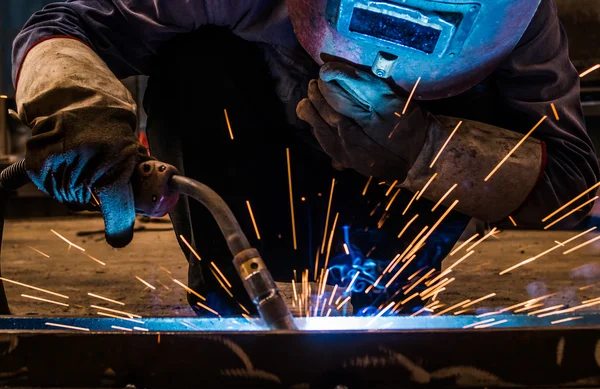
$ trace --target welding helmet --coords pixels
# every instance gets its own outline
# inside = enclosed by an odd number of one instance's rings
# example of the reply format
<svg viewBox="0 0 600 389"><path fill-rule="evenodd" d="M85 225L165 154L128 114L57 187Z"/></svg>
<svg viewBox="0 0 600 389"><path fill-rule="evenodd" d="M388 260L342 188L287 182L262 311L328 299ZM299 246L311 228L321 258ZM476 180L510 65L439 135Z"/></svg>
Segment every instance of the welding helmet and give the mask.
<svg viewBox="0 0 600 389"><path fill-rule="evenodd" d="M420 76L421 79L415 96L422 100L445 98L464 92L487 77L514 48L530 23L541 0L393 0L381 1L359 0L287 0L290 17L299 42L319 65L333 59L341 59L356 64L370 67L374 74L382 78L391 77L403 90L410 90Z"/></svg>

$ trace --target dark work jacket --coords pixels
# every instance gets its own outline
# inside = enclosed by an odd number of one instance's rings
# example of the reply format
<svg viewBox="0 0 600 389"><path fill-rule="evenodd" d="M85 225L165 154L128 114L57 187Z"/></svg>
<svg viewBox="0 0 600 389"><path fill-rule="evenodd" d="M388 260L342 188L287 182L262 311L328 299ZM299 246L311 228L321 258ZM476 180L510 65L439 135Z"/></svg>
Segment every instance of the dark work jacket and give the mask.
<svg viewBox="0 0 600 389"><path fill-rule="evenodd" d="M68 2L51 4L32 16L15 40L13 52L13 80L16 85L20 65L28 50L42 40L55 36L65 36L77 39L92 47L119 78L139 74L151 74L163 46L176 36L194 31L206 24L227 27L239 37L259 44L264 53L280 98L286 106L289 120L296 124L295 106L306 94L306 86L313 73L314 63L302 49L295 37L284 0L73 0ZM486 79L461 95L437 101L422 102L422 106L432 113L479 121L525 134L545 114L553 120L547 120L538 128L533 136L542 141L543 155L538 183L514 216L522 226L540 227L542 218L596 182L599 174L598 163L593 145L585 130L579 96L579 77L568 57L567 38L558 19L554 0L542 0L539 9L517 46ZM572 226L583 218L581 211L562 221L562 226ZM561 121L554 121L550 103L558 109ZM583 201L595 195L591 192ZM200 46L189 50L203 50Z"/></svg>

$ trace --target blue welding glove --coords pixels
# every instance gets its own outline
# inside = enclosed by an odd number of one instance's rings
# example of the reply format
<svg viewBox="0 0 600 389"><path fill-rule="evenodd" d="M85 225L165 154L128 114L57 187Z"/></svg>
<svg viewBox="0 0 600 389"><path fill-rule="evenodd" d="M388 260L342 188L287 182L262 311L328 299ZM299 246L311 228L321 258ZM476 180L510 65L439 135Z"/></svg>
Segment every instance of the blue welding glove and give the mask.
<svg viewBox="0 0 600 389"><path fill-rule="evenodd" d="M314 134L324 151L336 162L347 168L351 168L366 176L373 176L385 179L403 181L424 145L429 117L412 101L405 115L399 117L406 103L406 99L396 94L385 81L350 65L336 62L331 62L322 66L319 80L311 80L308 90L308 98L301 101L296 109L299 118L309 123L312 127Z"/></svg>
<svg viewBox="0 0 600 389"><path fill-rule="evenodd" d="M136 140L134 133L136 125L135 104L127 90L112 74L101 59L89 48L76 40L56 38L40 43L29 52L22 66L17 87L17 99L20 119L32 129L33 136L27 141L26 168L33 183L44 192L75 210L90 209L89 204L94 204L93 191L96 197L105 222L107 242L114 247L123 247L132 240L135 217L134 197L130 181L134 168L140 161L150 159L144 146Z"/></svg>

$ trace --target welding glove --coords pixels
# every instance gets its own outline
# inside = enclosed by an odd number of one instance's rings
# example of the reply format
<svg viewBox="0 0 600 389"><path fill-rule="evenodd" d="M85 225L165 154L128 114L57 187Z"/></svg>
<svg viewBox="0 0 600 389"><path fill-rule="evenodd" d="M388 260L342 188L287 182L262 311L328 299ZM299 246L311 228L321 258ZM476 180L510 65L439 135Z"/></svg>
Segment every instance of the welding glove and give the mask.
<svg viewBox="0 0 600 389"><path fill-rule="evenodd" d="M27 141L26 158L26 168L33 183L44 192L75 209L89 209L87 205L95 202L94 193L104 218L107 242L114 247L123 247L132 240L135 217L134 199L130 181L133 170L138 163L150 159L144 146L136 140L134 133L136 126L136 107L129 92L116 78L95 52L81 42L73 39L56 38L41 42L32 48L22 64L18 81L16 98L21 121L32 128L33 136Z"/></svg>
<svg viewBox="0 0 600 389"><path fill-rule="evenodd" d="M410 104L404 115L400 114L408 101L394 92L385 81L350 65L331 61L321 67L319 80L311 80L308 90L308 98L302 100L297 107L298 117L310 124L317 139L324 151L336 162L347 168L351 168L366 176L370 176L402 182L417 158L425 142L428 115L414 103Z"/></svg>

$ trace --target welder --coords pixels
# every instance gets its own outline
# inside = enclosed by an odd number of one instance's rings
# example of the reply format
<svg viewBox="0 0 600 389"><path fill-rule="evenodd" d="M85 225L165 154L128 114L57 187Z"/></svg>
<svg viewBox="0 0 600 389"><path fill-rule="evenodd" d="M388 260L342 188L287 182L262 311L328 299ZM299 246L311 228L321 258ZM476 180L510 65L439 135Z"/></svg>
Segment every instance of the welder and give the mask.
<svg viewBox="0 0 600 389"><path fill-rule="evenodd" d="M257 220L256 244L274 276L285 281L313 266L318 257L324 262L324 225L332 178L336 178L329 227L339 212L338 226L351 226L350 241L354 266L366 266L366 257L389 260L404 249L426 226L430 229L454 200L460 201L429 238L406 273L428 266L438 268L473 216L502 228L511 217L520 228L540 228L543 217L595 183L599 173L595 151L585 129L579 97L579 77L568 56L567 40L552 0L482 0L474 2L423 0L76 0L48 5L30 18L14 42L13 75L20 119L33 129L26 156L28 173L40 190L79 210L92 202L92 190L99 200L109 244L121 248L131 242L135 217L134 199L129 181L135 164L152 157L174 165L184 174L208 184L224 197L251 237L254 231L246 207L251 204ZM224 312L236 313L237 304L226 296L210 273L209 260L219 263L230 280L235 278L227 250L207 211L182 199L170 214L177 234L189 237L204 261L189 255L189 285L209 298L208 304ZM151 156L135 137L136 105L118 79L134 75L151 76L144 102ZM358 309L396 293L402 282L374 294L356 293L352 301ZM296 220L290 213L285 149L289 147ZM536 123L538 127L490 178L489 174ZM338 264L345 260L339 233L333 245L331 263ZM563 220L557 227L573 227L587 213L580 211ZM234 281L234 297L244 300L240 282ZM398 240L397 235L417 213L418 217ZM457 183L435 212L431 208ZM418 190L424 193L401 215ZM459 127L440 155L441 148L455 128Z"/></svg>

